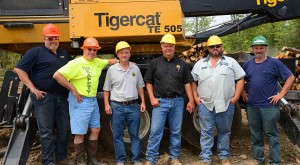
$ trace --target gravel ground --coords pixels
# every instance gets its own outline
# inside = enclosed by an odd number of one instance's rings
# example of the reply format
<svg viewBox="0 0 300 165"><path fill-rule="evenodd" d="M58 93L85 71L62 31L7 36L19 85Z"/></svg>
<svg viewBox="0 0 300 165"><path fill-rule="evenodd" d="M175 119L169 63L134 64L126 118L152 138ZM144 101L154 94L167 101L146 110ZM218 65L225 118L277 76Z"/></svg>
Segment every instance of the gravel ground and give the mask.
<svg viewBox="0 0 300 165"><path fill-rule="evenodd" d="M243 110L243 117L242 124L239 136L231 142L231 155L229 159L233 165L249 165L254 161L251 157L250 134L247 120L245 117L245 113ZM300 165L300 158L299 149L292 144L288 139L283 132L282 128L280 128L281 136L281 159L283 165ZM182 146L182 150L180 159L183 164L188 165L192 165L199 161L199 154L200 150L188 144L187 142L183 141ZM168 135L168 131L166 131L162 141L160 148L160 152L158 164L160 165L164 165L168 164L168 142L169 140ZM114 154L109 152L103 148L100 143L99 148L98 159L110 165L115 164L114 159ZM35 150L31 151L27 164L32 165L41 165L41 152L39 147L36 147ZM0 129L0 152L7 145L9 137L11 133L11 129L6 128L4 129ZM73 160L74 158L72 151L74 150L72 144L72 137L70 137L69 155L68 159ZM216 155L216 151L214 151L212 158L213 162L211 163L214 165L218 165L219 163L218 157ZM266 155L268 155L268 144L265 144ZM142 153L143 163L145 160L145 152ZM129 160L126 164L131 164ZM2 163L2 158L0 158L0 162Z"/></svg>

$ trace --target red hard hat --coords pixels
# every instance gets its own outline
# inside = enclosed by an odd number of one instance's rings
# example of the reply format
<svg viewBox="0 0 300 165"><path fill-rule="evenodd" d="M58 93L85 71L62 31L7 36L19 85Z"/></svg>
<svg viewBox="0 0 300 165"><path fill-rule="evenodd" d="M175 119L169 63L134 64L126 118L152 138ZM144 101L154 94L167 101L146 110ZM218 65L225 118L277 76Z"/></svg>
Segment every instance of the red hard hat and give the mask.
<svg viewBox="0 0 300 165"><path fill-rule="evenodd" d="M86 39L85 40L82 47L80 48L83 49L85 47L95 47L97 49L101 49L101 48L98 42L95 38L91 37L90 37Z"/></svg>
<svg viewBox="0 0 300 165"><path fill-rule="evenodd" d="M43 28L42 34L45 36L51 36L55 37L56 36L60 36L61 34L60 30L53 24L49 23L50 24L45 25Z"/></svg>

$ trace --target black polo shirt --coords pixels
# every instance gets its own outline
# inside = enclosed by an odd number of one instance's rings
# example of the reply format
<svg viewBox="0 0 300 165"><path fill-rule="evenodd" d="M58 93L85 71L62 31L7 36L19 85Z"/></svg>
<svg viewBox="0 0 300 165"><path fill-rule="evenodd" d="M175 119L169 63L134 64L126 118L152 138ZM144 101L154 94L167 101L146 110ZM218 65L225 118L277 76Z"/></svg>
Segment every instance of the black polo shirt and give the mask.
<svg viewBox="0 0 300 165"><path fill-rule="evenodd" d="M17 65L16 68L18 68L24 71L29 75L30 79L37 89L40 90L44 91L48 93L61 94L67 96L68 92L68 90L57 83L57 82L54 78L53 80L53 75L59 68L68 63L71 59L70 55L64 49L58 48L57 50L57 54L56 54L51 51L46 47L43 45L44 46L35 47L31 49L28 51Z"/></svg>
<svg viewBox="0 0 300 165"><path fill-rule="evenodd" d="M151 61L147 71L144 77L144 81L153 85L154 92L154 96L157 97L169 97L184 96L185 90L184 85L193 81L193 79L189 68L186 62L185 62L179 58L174 56L169 62L165 57L161 56Z"/></svg>

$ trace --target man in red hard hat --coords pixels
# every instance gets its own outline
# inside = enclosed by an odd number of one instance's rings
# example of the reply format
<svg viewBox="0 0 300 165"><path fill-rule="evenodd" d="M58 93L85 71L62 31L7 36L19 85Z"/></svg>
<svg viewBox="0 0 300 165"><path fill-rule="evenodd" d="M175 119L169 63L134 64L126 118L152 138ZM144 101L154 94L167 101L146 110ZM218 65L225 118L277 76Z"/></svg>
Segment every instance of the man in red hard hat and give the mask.
<svg viewBox="0 0 300 165"><path fill-rule="evenodd" d="M83 56L75 59L71 61L66 65L59 69L53 76L57 81L65 87L70 90L69 97L68 97L70 109L70 115L71 131L75 136L74 141L74 145L76 157L77 164L85 165L85 146L87 151L88 163L90 165L104 165L96 159L97 153L98 140L98 136L100 132L100 116L98 104L96 95L100 76L103 69L109 64L114 64L119 61L116 59L109 59L107 60L96 58L97 52L101 47L100 46L95 38L90 37L85 40L83 46L80 48L83 49ZM84 139L86 134L89 129L90 131L88 138L85 145L84 144L85 140Z"/></svg>
<svg viewBox="0 0 300 165"><path fill-rule="evenodd" d="M59 38L61 34L60 30L53 24L48 24L44 26L42 33L44 37L44 45L33 48L28 51L14 69L23 83L30 89L30 96L34 106L39 131L42 150L42 162L44 165L59 164L68 164L67 155L68 138L70 133L68 103L67 98L68 90L62 86L52 77L55 71L72 59L66 51L59 47ZM56 133L54 133L54 129L56 129Z"/></svg>

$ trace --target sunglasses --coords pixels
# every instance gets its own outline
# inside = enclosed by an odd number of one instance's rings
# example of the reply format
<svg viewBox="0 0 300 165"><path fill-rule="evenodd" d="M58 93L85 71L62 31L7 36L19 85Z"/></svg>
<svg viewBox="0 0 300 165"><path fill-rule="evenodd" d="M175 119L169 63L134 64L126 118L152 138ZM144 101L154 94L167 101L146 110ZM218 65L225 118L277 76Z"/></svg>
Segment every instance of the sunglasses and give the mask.
<svg viewBox="0 0 300 165"><path fill-rule="evenodd" d="M97 52L98 50L97 49L87 48L88 52L89 51Z"/></svg>
<svg viewBox="0 0 300 165"><path fill-rule="evenodd" d="M222 46L220 45L213 45L208 47L211 49L218 48L219 48Z"/></svg>
<svg viewBox="0 0 300 165"><path fill-rule="evenodd" d="M59 37L45 37L46 40L50 41L59 40Z"/></svg>

